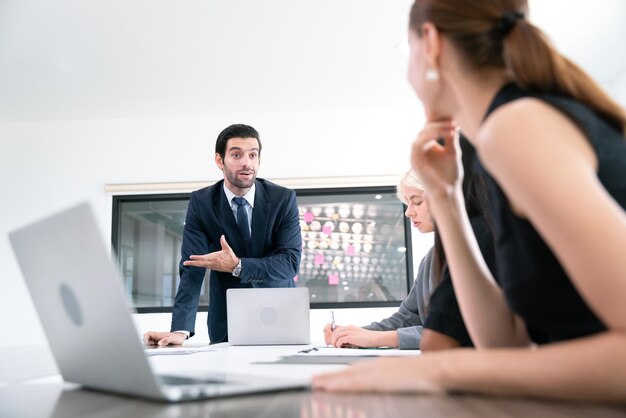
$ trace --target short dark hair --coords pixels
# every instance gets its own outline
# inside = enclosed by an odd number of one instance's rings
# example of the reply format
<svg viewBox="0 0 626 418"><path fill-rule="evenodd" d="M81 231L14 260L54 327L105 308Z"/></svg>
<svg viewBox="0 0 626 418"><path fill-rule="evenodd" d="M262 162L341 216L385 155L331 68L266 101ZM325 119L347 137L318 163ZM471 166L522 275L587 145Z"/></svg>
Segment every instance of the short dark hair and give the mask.
<svg viewBox="0 0 626 418"><path fill-rule="evenodd" d="M215 148L215 152L218 154L224 159L228 140L232 138L253 138L257 139L259 147L259 155L260 155L262 146L259 134L253 127L243 124L234 124L225 128L217 137Z"/></svg>

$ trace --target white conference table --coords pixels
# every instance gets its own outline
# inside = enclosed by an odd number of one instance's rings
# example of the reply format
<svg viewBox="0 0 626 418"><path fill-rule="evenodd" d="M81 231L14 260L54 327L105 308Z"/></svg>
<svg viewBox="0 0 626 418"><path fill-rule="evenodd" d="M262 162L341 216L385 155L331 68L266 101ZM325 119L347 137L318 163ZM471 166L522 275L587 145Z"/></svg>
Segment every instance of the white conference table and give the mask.
<svg viewBox="0 0 626 418"><path fill-rule="evenodd" d="M191 372L198 374L215 372L220 373L234 373L244 375L258 375L301 380L305 379L309 380L314 374L329 370L339 370L347 365L327 364L262 364L274 362L282 357L294 355L301 351L318 345L253 346L231 346L227 343L208 346L211 351L203 351L192 354L178 355L159 355L149 356L150 362L155 372L159 374L184 373ZM200 347L190 343L189 347Z"/></svg>
<svg viewBox="0 0 626 418"><path fill-rule="evenodd" d="M626 417L626 406L555 402L520 398L491 397L457 394L430 396L410 394L360 394L356 395L336 394L299 390L168 404L81 389L78 385L65 382L57 375L0 383L0 417L106 418L183 417L267 417L334 418L397 417L509 417L513 418L533 416L578 418L587 417L603 418ZM346 365L318 364L255 364L259 362L271 362L311 346L274 346L232 347L227 344L211 346L212 351L181 355L164 355L150 356L150 362L157 373L186 372L231 372L252 375L269 375L288 378L307 379L319 372L342 369ZM6 366L10 360L6 351L0 350L0 358ZM32 363L36 369L42 369L43 355ZM31 376L38 376L37 370L30 370Z"/></svg>

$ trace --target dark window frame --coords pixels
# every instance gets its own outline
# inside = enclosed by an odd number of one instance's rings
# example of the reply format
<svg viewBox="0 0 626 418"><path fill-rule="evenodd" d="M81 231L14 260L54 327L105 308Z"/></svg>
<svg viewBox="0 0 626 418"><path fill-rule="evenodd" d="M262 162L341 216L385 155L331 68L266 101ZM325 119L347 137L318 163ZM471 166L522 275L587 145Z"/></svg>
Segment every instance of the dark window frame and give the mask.
<svg viewBox="0 0 626 418"><path fill-rule="evenodd" d="M134 202L157 201L171 201L184 200L189 201L191 192L185 192L181 193L163 193L141 194L121 194L112 196L112 224L111 239L112 251L116 259L116 267L119 268L119 262L117 259L118 250L117 245L119 238L120 208L122 203ZM174 307L155 306L150 307L132 307L138 313L171 313ZM208 312L208 305L198 305L198 312Z"/></svg>
<svg viewBox="0 0 626 418"><path fill-rule="evenodd" d="M117 247L119 236L120 209L122 203L132 202L189 200L191 192L176 192L172 193L128 194L112 195L112 222L111 241L113 253L117 254ZM324 195L339 196L347 194L355 195L395 193L395 186L356 186L354 187L326 187L304 188L293 188L297 197ZM311 309L373 308L382 307L397 307L403 300L393 301L361 301L339 302L310 302ZM411 228L409 219L402 215L404 228L404 238L406 249L405 255L406 271L406 293L408 294L413 283L414 277L413 269ZM173 307L155 306L153 307L135 307L136 313L171 313ZM198 312L208 312L208 305L198 305ZM407 207L399 201L397 203L402 206L403 213Z"/></svg>
<svg viewBox="0 0 626 418"><path fill-rule="evenodd" d="M294 188L297 197L302 196L309 196L324 195L339 196L347 194L355 195L380 194L384 194L391 193L395 194L396 190L395 186L356 186L354 187L327 187L305 188ZM340 302L318 302L310 303L311 309L330 309L353 308L395 307L399 306L402 300L394 301L362 301ZM406 282L407 296L414 280L412 257L412 249L411 228L409 219L403 215L404 235L406 248L405 259L407 278ZM402 206L404 215L406 208L398 199L398 204Z"/></svg>

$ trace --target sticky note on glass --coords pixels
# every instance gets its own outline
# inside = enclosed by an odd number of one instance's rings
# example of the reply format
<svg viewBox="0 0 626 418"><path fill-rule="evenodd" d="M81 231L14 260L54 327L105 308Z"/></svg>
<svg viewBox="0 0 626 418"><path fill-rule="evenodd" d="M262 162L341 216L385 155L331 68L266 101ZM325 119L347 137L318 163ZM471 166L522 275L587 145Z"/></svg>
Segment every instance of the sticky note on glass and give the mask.
<svg viewBox="0 0 626 418"><path fill-rule="evenodd" d="M297 274L294 278L294 282L298 282L298 278L299 278Z"/></svg>
<svg viewBox="0 0 626 418"><path fill-rule="evenodd" d="M328 277L328 284L331 285L338 285L339 281L339 275L337 274L329 274Z"/></svg>
<svg viewBox="0 0 626 418"><path fill-rule="evenodd" d="M323 255L321 254L316 254L314 260L314 264L317 265L323 265L325 260Z"/></svg>
<svg viewBox="0 0 626 418"><path fill-rule="evenodd" d="M314 216L313 213L310 212L306 212L303 216L305 222L309 223L313 221L314 220Z"/></svg>
<svg viewBox="0 0 626 418"><path fill-rule="evenodd" d="M347 255L355 255L355 246L351 244L347 246L346 251Z"/></svg>
<svg viewBox="0 0 626 418"><path fill-rule="evenodd" d="M322 228L322 232L327 235L330 235L332 232L332 227L330 225L326 225Z"/></svg>

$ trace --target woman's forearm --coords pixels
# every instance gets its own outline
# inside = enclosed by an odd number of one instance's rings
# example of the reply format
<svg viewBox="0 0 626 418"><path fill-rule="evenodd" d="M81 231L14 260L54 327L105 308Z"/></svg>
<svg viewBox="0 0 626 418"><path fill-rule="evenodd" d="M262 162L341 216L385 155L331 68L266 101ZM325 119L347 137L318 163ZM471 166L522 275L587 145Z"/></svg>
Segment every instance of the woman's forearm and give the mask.
<svg viewBox="0 0 626 418"><path fill-rule="evenodd" d="M377 344L378 347L398 347L399 345L398 335L397 331L380 331L379 334L379 340Z"/></svg>
<svg viewBox="0 0 626 418"><path fill-rule="evenodd" d="M506 303L500 288L495 282L483 258L465 210L464 202L461 191L428 201L435 216L460 309L470 335L477 348L496 347L527 346L529 341L525 326L519 318L514 315Z"/></svg>
<svg viewBox="0 0 626 418"><path fill-rule="evenodd" d="M440 376L442 386L449 390L498 395L529 396L544 398L581 401L616 402L626 403L626 335L611 331L570 341L540 346L536 348L469 350L458 350L441 353L430 353L426 356L440 356L431 359L442 363L443 372Z"/></svg>

